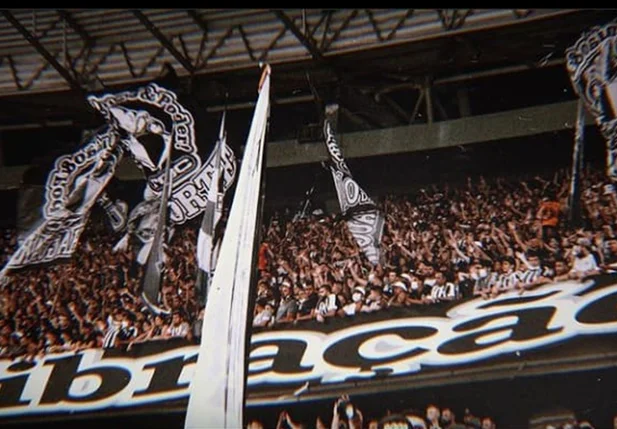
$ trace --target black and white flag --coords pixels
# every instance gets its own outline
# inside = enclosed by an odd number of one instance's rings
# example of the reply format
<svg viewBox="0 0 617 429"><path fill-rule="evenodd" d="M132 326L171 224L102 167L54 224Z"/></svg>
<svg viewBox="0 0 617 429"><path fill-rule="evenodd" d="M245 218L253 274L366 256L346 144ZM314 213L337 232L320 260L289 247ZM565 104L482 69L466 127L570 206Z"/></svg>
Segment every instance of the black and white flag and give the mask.
<svg viewBox="0 0 617 429"><path fill-rule="evenodd" d="M151 311L157 314L162 313L167 313L169 312L159 307L159 295L162 278L163 269L166 261L164 247L168 239L167 232L168 210L169 212L168 201L171 187L170 168L170 157L167 153L164 166L164 182L163 191L160 196L160 201L156 218L156 226L153 238L152 237L151 248L148 254L141 286L141 294L142 298Z"/></svg>
<svg viewBox="0 0 617 429"><path fill-rule="evenodd" d="M612 22L602 26L596 26L583 33L574 45L566 49L566 65L573 87L579 97L583 99L586 108L593 116L606 141L607 147L607 173L613 183L617 183L617 22Z"/></svg>
<svg viewBox="0 0 617 429"><path fill-rule="evenodd" d="M169 198L170 211L169 220L174 225L182 224L201 215L205 208L215 161L212 153L204 163L198 151L198 141L205 143L199 132L194 115L194 109L189 108L189 100L181 100L175 92L154 83L131 90L88 97L88 102L112 124L120 136L120 142L125 150L143 172L146 178L147 184L144 194L144 200L160 196L164 185L164 161L171 156L171 176L172 180ZM233 184L236 175L237 165L234 152L228 145L224 145L221 161L222 165L222 179L225 191Z"/></svg>
<svg viewBox="0 0 617 429"><path fill-rule="evenodd" d="M216 265L217 255L217 242L219 238L216 233L218 224L223 212L223 204L224 190L221 182L222 172L222 163L221 161L224 148L226 144L225 115L223 112L218 139L213 154L214 159L213 170L208 191L206 204L200 229L198 235L196 259L198 263L198 273L197 284L200 301L204 304L206 299L208 286L210 282Z"/></svg>
<svg viewBox="0 0 617 429"><path fill-rule="evenodd" d="M117 142L117 136L112 128L106 127L91 137L89 141L72 154L61 156L55 162L54 167L48 176L45 188L45 199L42 209L42 219L38 224L25 238L2 270L2 276L11 270L25 267L30 265L50 262L58 259L71 257L78 246L80 237L86 226L91 209L114 174L116 167L122 156L122 151Z"/></svg>
<svg viewBox="0 0 617 429"><path fill-rule="evenodd" d="M333 177L342 214L347 220L348 228L362 251L370 262L374 265L380 264L380 246L384 225L384 217L374 202L358 184L354 179L343 157L337 142L335 127L336 116L338 112L338 105L331 104L325 107L324 134L325 142L330 158L329 166Z"/></svg>

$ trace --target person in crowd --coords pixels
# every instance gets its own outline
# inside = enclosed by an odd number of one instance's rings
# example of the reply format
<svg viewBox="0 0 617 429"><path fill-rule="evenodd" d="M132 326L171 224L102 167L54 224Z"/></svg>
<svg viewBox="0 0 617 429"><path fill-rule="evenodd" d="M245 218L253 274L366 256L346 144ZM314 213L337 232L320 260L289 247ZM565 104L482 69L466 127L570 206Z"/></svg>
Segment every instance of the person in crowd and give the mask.
<svg viewBox="0 0 617 429"><path fill-rule="evenodd" d="M115 343L115 347L121 349L126 350L130 343L136 338L138 334L138 330L135 324L135 318L134 314L127 310L121 312L122 317L119 330L116 336Z"/></svg>
<svg viewBox="0 0 617 429"><path fill-rule="evenodd" d="M247 424L246 429L265 429L264 425L263 424L260 420L256 419L251 419Z"/></svg>
<svg viewBox="0 0 617 429"><path fill-rule="evenodd" d="M453 412L451 408L446 407L441 409L440 424L443 429L466 429L465 425L456 421L456 416L454 412Z"/></svg>
<svg viewBox="0 0 617 429"><path fill-rule="evenodd" d="M327 319L335 316L340 307L340 305L336 295L332 291L331 285L328 283L323 283L319 289L319 293L318 300L316 304L315 315L315 320L323 324Z"/></svg>
<svg viewBox="0 0 617 429"><path fill-rule="evenodd" d="M558 282L565 281L569 279L570 275L570 268L567 261L562 258L557 258L553 263L553 281Z"/></svg>
<svg viewBox="0 0 617 429"><path fill-rule="evenodd" d="M195 344L199 344L201 342L204 320L205 311L205 307L202 307L199 311L191 326L192 339Z"/></svg>
<svg viewBox="0 0 617 429"><path fill-rule="evenodd" d="M403 274L403 276L407 276L408 280L409 288L409 292L407 302L409 306L424 305L423 297L423 293L424 287L422 280L416 275L411 273L409 274Z"/></svg>
<svg viewBox="0 0 617 429"><path fill-rule="evenodd" d="M577 246L573 247L572 258L572 267L570 271L570 278L580 280L588 276L599 274L600 270L596 258L591 252L591 243L586 239L580 239Z"/></svg>
<svg viewBox="0 0 617 429"><path fill-rule="evenodd" d="M521 252L517 252L517 256L522 264L519 273L519 281L515 286L522 294L525 290L529 290L552 281L552 271L547 268L542 266L539 255L533 251L528 251L527 256Z"/></svg>
<svg viewBox="0 0 617 429"><path fill-rule="evenodd" d="M548 240L550 238L556 237L562 209L561 210L561 205L554 192L550 192L546 196L542 198L536 217L541 221L542 231L542 236L544 240Z"/></svg>
<svg viewBox="0 0 617 429"><path fill-rule="evenodd" d="M481 425L481 429L497 429L497 428L496 424L492 418L487 416L482 419Z"/></svg>
<svg viewBox="0 0 617 429"><path fill-rule="evenodd" d="M295 320L298 309L298 304L292 293L292 289L291 282L287 279L282 282L280 289L280 298L275 315L274 322L275 325L290 323L294 322Z"/></svg>
<svg viewBox="0 0 617 429"><path fill-rule="evenodd" d="M492 264L488 261L475 260L470 266L467 276L467 279L473 284L472 289L472 295L476 297L481 296L484 300L488 299L491 294L491 290L494 285L492 282L494 278L492 274Z"/></svg>
<svg viewBox="0 0 617 429"><path fill-rule="evenodd" d="M440 271L435 272L435 282L431 289L430 294L425 296L425 302L429 304L433 304L453 301L457 299L459 294L458 285L447 280L445 272Z"/></svg>
<svg viewBox="0 0 617 429"><path fill-rule="evenodd" d="M368 296L366 298L360 310L361 312L366 313L370 313L378 311L386 307L387 303L383 295L381 286L374 285L370 287Z"/></svg>
<svg viewBox="0 0 617 429"><path fill-rule="evenodd" d="M292 419L287 411L283 410L280 414L277 422L276 429L305 429L305 425L301 423L296 422Z"/></svg>
<svg viewBox="0 0 617 429"><path fill-rule="evenodd" d="M504 257L501 262L501 271L492 290L491 296L495 297L500 294L506 293L517 289L520 279L520 273L515 270L515 260L511 257Z"/></svg>
<svg viewBox="0 0 617 429"><path fill-rule="evenodd" d="M164 338L164 334L166 323L165 316L161 313L154 315L154 321L152 327L152 332L150 336L150 340L154 340Z"/></svg>
<svg viewBox="0 0 617 429"><path fill-rule="evenodd" d="M113 313L108 316L106 325L106 329L103 340L103 348L111 349L117 347L118 343L118 336L122 327L123 320L124 316L120 308L114 308Z"/></svg>
<svg viewBox="0 0 617 429"><path fill-rule="evenodd" d="M609 270L616 271L617 269L617 238L611 236L606 242L606 246L604 250L603 266L601 267L605 270Z"/></svg>
<svg viewBox="0 0 617 429"><path fill-rule="evenodd" d="M357 286L353 289L351 297L351 301L347 303L343 306L337 312L338 315L343 317L346 316L353 316L361 311L363 304L365 298L366 292L364 288L360 286Z"/></svg>
<svg viewBox="0 0 617 429"><path fill-rule="evenodd" d="M319 297L315 291L314 287L311 281L305 282L303 289L301 288L300 296L298 300L298 309L294 323L298 324L297 323L304 320L310 320L315 318L315 313Z"/></svg>
<svg viewBox="0 0 617 429"><path fill-rule="evenodd" d="M389 308L394 307L406 307L408 304L409 295L408 292L408 287L405 281L401 280L396 280L391 286L392 290L392 294L385 305Z"/></svg>
<svg viewBox="0 0 617 429"><path fill-rule="evenodd" d="M184 318L182 312L176 309L172 314L170 323L166 326L163 332L163 338L188 338L190 331L190 327L188 323Z"/></svg>
<svg viewBox="0 0 617 429"><path fill-rule="evenodd" d="M362 429L363 427L364 418L361 410L357 408L348 395L344 394L335 401L334 403L332 415L331 428L337 428L344 427L348 429Z"/></svg>
<svg viewBox="0 0 617 429"><path fill-rule="evenodd" d="M274 306L272 302L267 300L263 298L259 298L255 304L254 317L252 327L264 327L271 326L274 320Z"/></svg>
<svg viewBox="0 0 617 429"><path fill-rule="evenodd" d="M440 424L440 420L441 414L439 407L433 404L429 404L426 409L425 419L427 425L427 429L443 429Z"/></svg>
<svg viewBox="0 0 617 429"><path fill-rule="evenodd" d="M153 325L148 319L144 319L141 323L137 330L138 334L128 343L127 350L131 350L135 344L142 343L150 340L152 336L153 330Z"/></svg>

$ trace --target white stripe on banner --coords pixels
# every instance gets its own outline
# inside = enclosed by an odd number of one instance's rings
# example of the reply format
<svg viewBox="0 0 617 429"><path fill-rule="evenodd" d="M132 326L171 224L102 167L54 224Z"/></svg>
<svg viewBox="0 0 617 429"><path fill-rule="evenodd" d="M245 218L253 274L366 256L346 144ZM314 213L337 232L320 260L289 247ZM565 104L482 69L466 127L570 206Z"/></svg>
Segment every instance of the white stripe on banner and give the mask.
<svg viewBox="0 0 617 429"><path fill-rule="evenodd" d="M239 177L216 269L208 296L204 318L202 337L193 379L189 389L190 393L185 423L185 429L222 428L242 428L245 384L247 317L254 254L253 250L257 229L258 208L262 176L263 152L267 119L269 114L270 68L266 65L262 78L262 83L249 134L247 140L245 154L241 163Z"/></svg>

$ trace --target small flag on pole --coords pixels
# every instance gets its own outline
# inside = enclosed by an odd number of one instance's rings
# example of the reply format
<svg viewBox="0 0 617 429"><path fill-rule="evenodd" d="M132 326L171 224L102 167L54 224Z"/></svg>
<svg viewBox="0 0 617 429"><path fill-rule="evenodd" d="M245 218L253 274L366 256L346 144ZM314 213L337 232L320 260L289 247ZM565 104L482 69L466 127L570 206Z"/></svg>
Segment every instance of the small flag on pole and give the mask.
<svg viewBox="0 0 617 429"><path fill-rule="evenodd" d="M218 139L214 151L214 167L207 195L207 199L200 229L198 235L197 250L198 274L197 279L198 295L203 306L207 298L207 290L212 278L216 262L217 256L216 247L218 238L216 233L217 229L217 225L222 215L224 194L222 184L220 179L223 175L221 171L222 164L221 159L226 142L225 119L225 112L223 112Z"/></svg>

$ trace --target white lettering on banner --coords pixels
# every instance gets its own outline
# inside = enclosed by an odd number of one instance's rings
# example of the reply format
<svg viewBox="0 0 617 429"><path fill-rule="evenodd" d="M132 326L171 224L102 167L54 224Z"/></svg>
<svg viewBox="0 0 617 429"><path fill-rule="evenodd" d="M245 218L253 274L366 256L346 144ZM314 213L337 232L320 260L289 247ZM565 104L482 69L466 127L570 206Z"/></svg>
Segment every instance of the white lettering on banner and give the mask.
<svg viewBox="0 0 617 429"><path fill-rule="evenodd" d="M590 111L606 141L606 162L608 176L613 182L617 181L617 111L615 62L617 58L617 22L614 21L602 26L595 26L585 31L575 43L565 50L566 65L573 87L577 94L585 103L585 107Z"/></svg>
<svg viewBox="0 0 617 429"><path fill-rule="evenodd" d="M42 211L44 220L33 232L28 235L11 257L4 268L12 269L24 267L33 264L49 262L59 258L68 258L73 254L79 243L79 238L85 227L91 208L114 173L115 167L121 156L115 149L115 134L109 127L90 138L87 144L71 154L59 157L56 161L53 169L48 175L46 188L45 201Z"/></svg>
<svg viewBox="0 0 617 429"><path fill-rule="evenodd" d="M205 202L214 166L214 160L212 153L203 165L197 149L194 118L190 111L179 102L175 93L167 89L152 83L135 90L97 96L89 96L88 100L93 107L101 112L111 125L117 123L113 114L113 109L122 108L126 118L132 118L131 114L135 114L135 118L147 112L156 113L159 117L162 112L169 120L171 127L169 131L172 141L173 152L170 170L172 187L169 203L171 210L170 221L176 224L181 224L198 216L205 208ZM229 146L225 145L222 159L223 169L223 186L226 191L234 181L237 168L234 152ZM163 188L163 170L159 169L148 177L148 187L156 195L160 194ZM121 129L128 133L126 128L137 127L137 120L134 125L131 120L126 119L127 123Z"/></svg>
<svg viewBox="0 0 617 429"><path fill-rule="evenodd" d="M110 150L115 142L115 133L109 128L102 132L95 134L85 146L74 153L59 157L55 162L53 170L49 174L47 179L45 203L43 207L43 212L46 218L50 218L58 215L65 210L65 205L73 186L80 175L84 174L86 170L92 167L95 161L99 160L103 153Z"/></svg>
<svg viewBox="0 0 617 429"><path fill-rule="evenodd" d="M262 385L282 385L318 381L323 384L359 379L370 380L378 375L397 376L420 372L424 366L445 367L482 361L504 354L535 349L566 340L575 336L617 333L617 282L593 289L594 281L584 283L568 282L547 285L520 296L514 291L492 300L473 299L451 308L444 317L407 317L352 326L329 333L310 331L264 331L253 335L248 372L248 386L256 390ZM111 407L128 407L187 397L189 384L194 374L199 346L186 346L144 357L103 357L103 350L49 355L31 365L8 360L0 360L0 416L69 411L91 411Z"/></svg>

